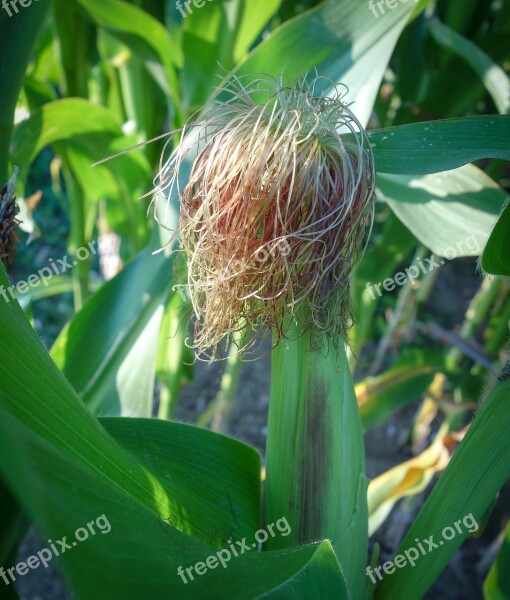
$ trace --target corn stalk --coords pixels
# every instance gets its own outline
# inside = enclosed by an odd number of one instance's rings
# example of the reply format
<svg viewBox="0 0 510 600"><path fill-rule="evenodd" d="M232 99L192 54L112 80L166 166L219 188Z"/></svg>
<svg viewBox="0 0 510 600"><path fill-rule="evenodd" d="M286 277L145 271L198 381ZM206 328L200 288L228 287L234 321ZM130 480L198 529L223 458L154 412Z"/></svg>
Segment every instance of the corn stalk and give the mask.
<svg viewBox="0 0 510 600"><path fill-rule="evenodd" d="M310 333L291 341L284 340L272 351L272 370L267 450L264 523L269 523L285 515L292 527L292 533L286 537L278 536L268 541L265 549L271 550L291 547L327 538L331 540L342 567L353 598L363 598L364 572L367 556L368 527L367 484L362 431L355 393L344 346L328 352L312 349ZM296 331L287 334L291 340Z"/></svg>

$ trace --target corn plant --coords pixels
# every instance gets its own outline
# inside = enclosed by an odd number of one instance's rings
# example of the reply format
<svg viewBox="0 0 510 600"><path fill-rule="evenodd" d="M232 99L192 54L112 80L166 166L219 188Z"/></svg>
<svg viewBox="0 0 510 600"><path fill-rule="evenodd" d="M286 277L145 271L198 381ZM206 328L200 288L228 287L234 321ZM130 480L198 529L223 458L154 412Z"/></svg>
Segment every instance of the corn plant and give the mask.
<svg viewBox="0 0 510 600"><path fill-rule="evenodd" d="M98 286L91 276L92 258L77 261L70 275L55 277L13 297L0 295L0 429L1 567L15 565L18 544L30 522L46 537L57 540L106 516L111 530L61 552L59 563L75 598L287 598L422 599L468 534L466 529L416 562L377 579L378 557L368 555L368 540L401 497L420 494L438 472L444 471L401 543L397 556L467 515L481 524L510 473L507 343L510 316L508 214L505 191L489 176L502 180L510 155L510 83L502 67L507 51L494 42L494 59L475 43L491 25L491 41L509 30L509 8L481 3L415 1L365 5L354 0L307 2L236 0L168 5L154 0L42 0L11 15L0 13L0 257L8 270L14 257L18 220L38 234L31 215L28 176L41 151L50 146L52 182L70 219L69 254L76 257L102 233L117 236L122 270ZM453 347L443 353L413 347L387 366L387 348L413 329L440 337L418 319L436 277L431 270L419 285L403 285L384 335L376 336L382 303L370 297L370 284L388 279L402 263L419 270L424 250L447 259L449 246L470 237L474 243L459 250L458 256L480 256L483 270L499 278L481 283ZM182 385L191 379L194 359L228 359L220 397L201 419L202 425L229 411L244 356L257 356L264 335L271 340L271 389L265 466L257 450L223 434L172 421ZM384 421L399 406L423 397L415 428L417 457L369 482L366 475L363 431ZM33 304L72 290L75 312L48 352L28 319ZM508 542L504 543L483 589L489 600L507 597ZM448 439L460 429L485 385L484 401L453 457L445 454ZM368 378L352 382L358 360L377 337L378 346ZM446 98L441 88L460 65L469 72ZM438 434L424 438L418 434L441 410L445 416ZM482 351L470 344L482 326L487 334ZM11 288L5 268L0 265L0 286ZM445 398L449 383L454 385L453 402ZM156 393L159 419L153 418Z"/></svg>

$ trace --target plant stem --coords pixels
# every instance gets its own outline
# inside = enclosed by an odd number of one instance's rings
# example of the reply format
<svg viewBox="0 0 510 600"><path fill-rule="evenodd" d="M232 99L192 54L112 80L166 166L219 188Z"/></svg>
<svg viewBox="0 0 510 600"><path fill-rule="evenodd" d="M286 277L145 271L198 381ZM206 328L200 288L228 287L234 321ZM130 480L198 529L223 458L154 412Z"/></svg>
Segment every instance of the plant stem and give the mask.
<svg viewBox="0 0 510 600"><path fill-rule="evenodd" d="M68 97L75 97L88 98L88 82L91 66L92 57L95 50L96 27L84 18L77 7L65 0L55 0L54 18L58 34L63 81L64 95Z"/></svg>
<svg viewBox="0 0 510 600"><path fill-rule="evenodd" d="M503 288L503 281L499 278L492 280L486 278L482 283L477 293L471 302L466 314L465 319L460 332L460 336L465 340L472 340L481 326L488 317L492 308ZM447 359L452 368L458 368L463 357L462 350L455 348L449 352Z"/></svg>
<svg viewBox="0 0 510 600"><path fill-rule="evenodd" d="M56 0L55 9L55 22L58 34L64 89L66 96L88 98L88 87L92 56L95 49L96 27L86 20L75 6L63 0ZM64 146L60 152L66 167L66 182L70 208L71 232L69 240L69 251L74 254L79 248L84 247L92 240L87 230L87 222L90 217L89 211L91 210L86 194L86 190L82 189L72 171L69 161L66 157L66 149ZM90 260L78 260L73 273L75 291L74 295L75 311L80 310L88 296L89 282Z"/></svg>
<svg viewBox="0 0 510 600"><path fill-rule="evenodd" d="M205 427L211 422L211 429L219 433L226 433L228 422L228 417L231 411L233 403L238 386L242 363L239 352L240 348L246 341L245 333L241 331L233 334L233 341L230 346L229 353L219 390L215 398L209 405L206 410L200 417L197 422L198 426Z"/></svg>
<svg viewBox="0 0 510 600"><path fill-rule="evenodd" d="M177 404L183 378L183 364L186 360L185 355L185 341L188 334L188 322L185 315L186 308L176 292L168 300L161 327L158 358L157 363L157 379L159 386L159 401L158 418L164 420L172 420Z"/></svg>
<svg viewBox="0 0 510 600"><path fill-rule="evenodd" d="M71 171L66 167L63 172L66 184L66 189L69 200L71 229L68 244L69 253L74 256L78 249L85 247L88 241L86 234L86 205L83 191L79 185ZM76 311L80 310L88 296L89 280L90 258L84 260L78 260L74 266L72 275L74 286L74 302ZM65 158L66 153L64 148L60 148L60 153L66 165L69 163Z"/></svg>
<svg viewBox="0 0 510 600"><path fill-rule="evenodd" d="M277 549L330 539L337 554L353 598L363 598L368 535L367 484L362 430L354 388L343 343L338 350L318 351L312 348L310 333L297 338L300 329L297 323L286 335L292 341L282 340L272 353L272 371L267 448L265 498L265 524L270 524L283 517L287 518L293 532L286 537L276 536L268 540L265 549Z"/></svg>
<svg viewBox="0 0 510 600"><path fill-rule="evenodd" d="M509 333L508 329L510 321L510 294L508 294L498 314L498 318L499 322L492 332L491 336L485 347L485 352L491 359L495 359L508 339Z"/></svg>

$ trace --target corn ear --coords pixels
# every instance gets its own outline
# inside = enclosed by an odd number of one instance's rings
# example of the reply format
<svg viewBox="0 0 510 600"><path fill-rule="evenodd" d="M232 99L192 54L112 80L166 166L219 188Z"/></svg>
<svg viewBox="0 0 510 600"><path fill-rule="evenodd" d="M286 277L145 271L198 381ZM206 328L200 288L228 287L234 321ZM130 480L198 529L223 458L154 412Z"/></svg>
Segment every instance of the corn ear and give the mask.
<svg viewBox="0 0 510 600"><path fill-rule="evenodd" d="M272 351L272 371L267 448L265 496L265 522L270 523L283 516L288 519L293 531L287 537L277 536L268 541L265 549L281 549L324 539L330 539L341 564L352 598L361 598L363 593L368 535L367 480L365 474L365 460L361 425L354 388L343 343L337 351L312 351L310 335L306 334L292 341L284 340Z"/></svg>

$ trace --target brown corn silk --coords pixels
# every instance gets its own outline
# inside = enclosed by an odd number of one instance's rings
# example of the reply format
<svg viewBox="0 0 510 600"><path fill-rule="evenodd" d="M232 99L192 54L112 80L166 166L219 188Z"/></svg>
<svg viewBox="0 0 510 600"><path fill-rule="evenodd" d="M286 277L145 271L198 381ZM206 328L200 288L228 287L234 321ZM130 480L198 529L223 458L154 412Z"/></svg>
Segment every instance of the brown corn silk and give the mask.
<svg viewBox="0 0 510 600"><path fill-rule="evenodd" d="M349 299L349 278L362 250L367 226L372 222L374 191L374 167L372 153L363 128L343 100L345 90L338 86L327 87L322 77L309 82L299 81L290 84L272 79L262 79L246 84L237 78L217 96L211 108L184 129L180 144L160 171L155 201L168 200L177 191L181 204L180 230L181 248L186 257L188 277L187 287L196 319L194 346L199 354L214 358L220 345L241 329L272 331L277 343L286 333L283 323L289 315L300 322L303 332L312 331L318 339L342 340L350 320ZM179 173L186 159L193 160L187 185L181 190L178 184Z"/></svg>

